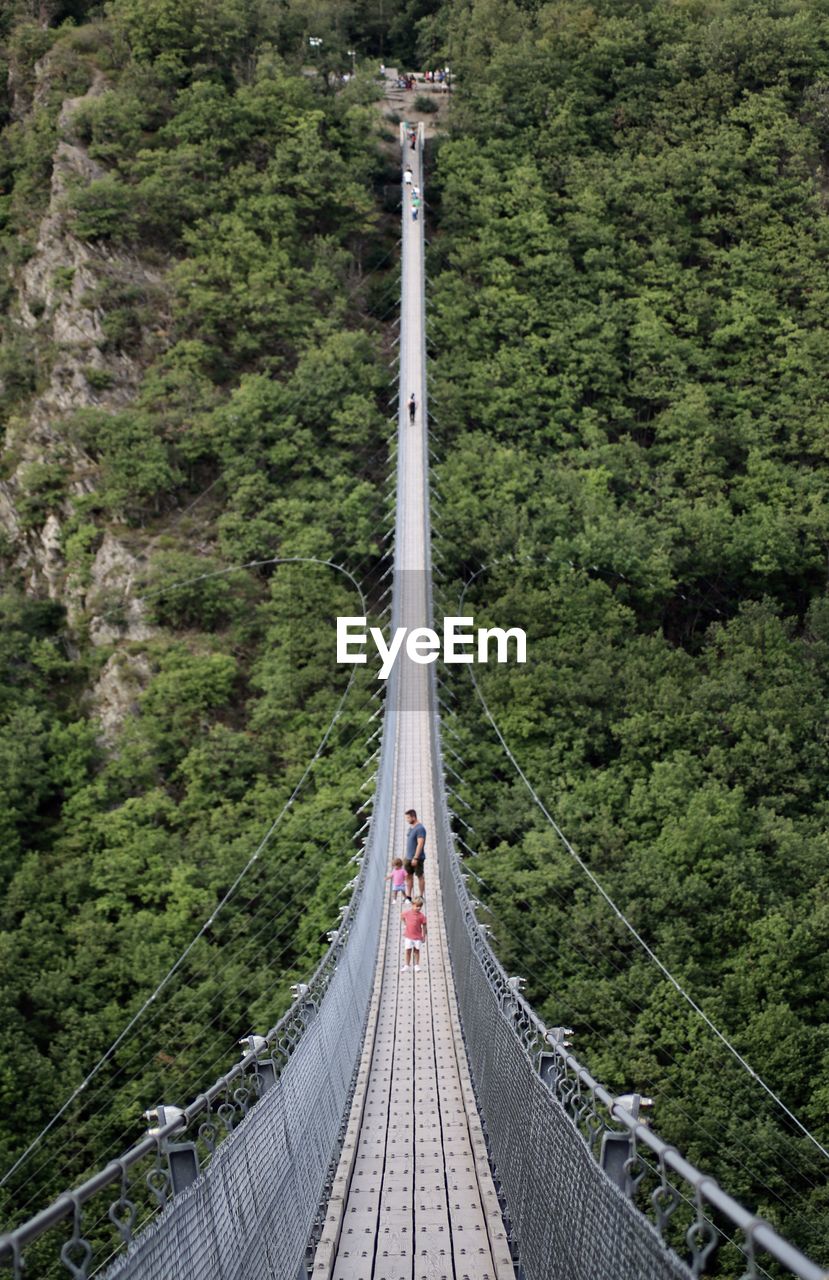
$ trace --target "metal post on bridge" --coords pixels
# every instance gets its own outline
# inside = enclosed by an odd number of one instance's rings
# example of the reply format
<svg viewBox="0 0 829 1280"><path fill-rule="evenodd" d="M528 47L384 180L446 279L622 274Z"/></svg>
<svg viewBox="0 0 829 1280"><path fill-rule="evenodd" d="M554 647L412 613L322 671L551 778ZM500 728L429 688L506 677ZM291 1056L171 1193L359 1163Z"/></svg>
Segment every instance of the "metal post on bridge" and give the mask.
<svg viewBox="0 0 829 1280"><path fill-rule="evenodd" d="M304 983L291 984L291 998L301 1015L306 1029L317 1015L317 1005L309 996L309 986ZM344 914L349 909L345 907ZM353 883L356 884L356 877Z"/></svg>
<svg viewBox="0 0 829 1280"><path fill-rule="evenodd" d="M161 1140L161 1150L167 1157L171 1191L174 1196L194 1184L199 1175L199 1162L196 1147L193 1142L181 1142L169 1137ZM151 1127L147 1130L148 1136L155 1136L166 1126L184 1115L183 1109L164 1104L144 1112L144 1116L150 1123Z"/></svg>
<svg viewBox="0 0 829 1280"><path fill-rule="evenodd" d="M538 1067L541 1078L555 1096L558 1097L558 1085L561 1078L561 1070L562 1060L560 1054L555 1052L540 1052ZM551 1044L569 1048L572 1042L570 1038L574 1033L572 1028L558 1026L550 1029L547 1034L547 1039Z"/></svg>
<svg viewBox="0 0 829 1280"><path fill-rule="evenodd" d="M276 1085L278 1075L276 1063L272 1057L260 1058L257 1054L269 1049L269 1044L266 1038L260 1035L253 1034L242 1038L238 1043L243 1046L242 1053L242 1062L252 1053L256 1055L255 1060L255 1078L258 1077L258 1092L261 1097Z"/></svg>
<svg viewBox="0 0 829 1280"><path fill-rule="evenodd" d="M599 1159L600 1165L608 1176L630 1199L634 1196L640 1177L633 1177L632 1164L636 1157L634 1130L617 1131L606 1130L602 1135ZM633 1093L617 1097L617 1104L623 1107L635 1120L640 1120L640 1109L652 1106L652 1100L637 1093Z"/></svg>

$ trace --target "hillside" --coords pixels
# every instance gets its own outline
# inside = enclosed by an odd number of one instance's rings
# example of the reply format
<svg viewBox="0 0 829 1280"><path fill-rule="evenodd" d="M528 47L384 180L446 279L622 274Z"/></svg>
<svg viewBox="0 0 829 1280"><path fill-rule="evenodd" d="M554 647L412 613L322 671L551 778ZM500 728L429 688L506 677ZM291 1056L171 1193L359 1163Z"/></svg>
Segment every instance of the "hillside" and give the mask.
<svg viewBox="0 0 829 1280"><path fill-rule="evenodd" d="M464 599L478 622L526 627L531 661L525 670L490 668L479 682L504 737L557 822L659 959L802 1123L827 1145L827 894L829 869L826 795L829 688L826 556L829 538L826 148L828 144L829 28L822 4L493 4L450 5L452 60L459 82L454 135L440 146L435 164L441 199L432 264L433 405L442 460L437 471L445 611L456 613L463 582L477 574ZM819 1259L829 1256L824 1157L741 1067L655 967L568 854L523 787L465 675L451 681L462 726L467 830L499 952L548 1021L574 1027L577 1052L610 1087L652 1095L656 1128Z"/></svg>
<svg viewBox="0 0 829 1280"><path fill-rule="evenodd" d="M333 88L325 66L306 68L304 27L294 12L227 0L187 5L123 1L102 9L78 3L38 15L7 10L1 37L9 83L2 138L2 267L0 515L3 597L0 803L3 983L0 1151L4 1170L24 1151L135 1015L138 1023L5 1188L8 1214L29 1213L142 1130L141 1112L160 1097L192 1097L233 1053L240 1034L272 1026L287 1003L289 985L320 958L352 870L370 715L367 681L357 680L298 799L219 916L213 913L272 826L321 742L346 688L346 674L328 660L335 616L358 609L354 587L325 562L343 563L368 586L380 561L387 451L386 312L394 296L393 249L380 215L384 177L371 77ZM199 930L198 942L153 1009L141 1008ZM340 57L333 25L326 57Z"/></svg>
<svg viewBox="0 0 829 1280"><path fill-rule="evenodd" d="M323 950L352 874L377 706L370 672L351 686L332 660L335 616L359 612L346 567L381 604L397 279L395 114L378 105L376 64L451 65L453 92L428 147L430 402L441 610L528 631L528 666L442 673L460 769L458 826L500 958L550 1025L572 1026L578 1055L611 1089L651 1095L657 1131L818 1260L829 1260L825 1154L829 1141L829 811L826 794L829 705L829 483L826 385L829 381L829 14L822 0L462 0L269 6L262 0L48 0L6 9L0 29L6 88L0 121L0 568L0 942L4 975L0 1026L0 1155L6 1168L37 1138L39 1147L4 1189L6 1216L18 1220L140 1133L145 1106L197 1093L248 1030L271 1026ZM492 718L549 811L619 909L609 908L535 804L493 729ZM136 1027L41 1142L38 1135L136 1014ZM195 935L198 941L158 1004L144 1003ZM737 1279L743 1261L723 1250L716 1274ZM269 831L320 748L297 800Z"/></svg>

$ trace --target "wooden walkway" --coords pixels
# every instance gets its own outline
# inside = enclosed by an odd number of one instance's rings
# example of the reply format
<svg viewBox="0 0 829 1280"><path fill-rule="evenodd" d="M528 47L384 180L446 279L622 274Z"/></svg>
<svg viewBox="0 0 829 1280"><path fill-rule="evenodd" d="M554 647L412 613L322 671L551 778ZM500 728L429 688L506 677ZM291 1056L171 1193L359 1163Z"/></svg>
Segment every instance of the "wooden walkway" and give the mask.
<svg viewBox="0 0 829 1280"><path fill-rule="evenodd" d="M400 677L392 689L398 708L391 828L388 834L389 859L405 853L405 810L414 807L427 829L426 906L429 933L420 972L402 972L402 932L398 906L386 903L369 1023L346 1137L313 1270L314 1277L323 1280L514 1280L514 1271L488 1163L461 1034L442 917L435 832L435 788L443 784L431 770L429 682L433 669L400 658ZM409 190L403 188L403 308L400 344L400 404L395 582L397 624L410 627L428 625L429 573L427 498L423 290L423 215L412 221ZM416 150L405 146L402 154L422 192L422 129ZM413 391L418 403L416 422L410 426L406 404Z"/></svg>

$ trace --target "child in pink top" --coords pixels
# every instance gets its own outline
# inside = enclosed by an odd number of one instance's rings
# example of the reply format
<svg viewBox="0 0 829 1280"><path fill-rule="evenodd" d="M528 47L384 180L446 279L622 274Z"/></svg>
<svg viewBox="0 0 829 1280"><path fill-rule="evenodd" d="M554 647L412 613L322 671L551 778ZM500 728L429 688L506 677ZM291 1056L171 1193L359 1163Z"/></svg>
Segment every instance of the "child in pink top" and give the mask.
<svg viewBox="0 0 829 1280"><path fill-rule="evenodd" d="M416 897L413 901L409 910L404 913L402 917L404 936L404 963L400 972L405 972L409 970L411 957L417 962L413 965L415 973L420 970L420 959L421 945L425 942L427 930L427 922L426 917L422 910L423 904L422 898Z"/></svg>
<svg viewBox="0 0 829 1280"><path fill-rule="evenodd" d="M406 883L406 872L401 858L395 858L393 862L392 871L386 876L386 880L392 880L393 901L402 901L405 895Z"/></svg>

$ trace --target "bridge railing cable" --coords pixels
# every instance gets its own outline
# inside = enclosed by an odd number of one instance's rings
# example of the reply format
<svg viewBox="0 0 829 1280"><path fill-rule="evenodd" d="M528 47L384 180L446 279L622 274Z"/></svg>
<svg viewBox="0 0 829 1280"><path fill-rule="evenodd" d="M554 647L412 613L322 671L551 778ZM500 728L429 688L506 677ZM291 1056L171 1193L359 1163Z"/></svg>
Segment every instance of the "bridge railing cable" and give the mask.
<svg viewBox="0 0 829 1280"><path fill-rule="evenodd" d="M758 1280L768 1275L759 1258L770 1259L799 1280L826 1280L827 1273L777 1233L771 1225L742 1206L712 1178L694 1166L639 1118L639 1095L614 1096L569 1051L568 1028L546 1026L520 993L521 979L508 976L489 945L487 926L479 922L452 824L445 788L441 788L437 819L446 927L464 1034L490 1154L523 1273L531 1280L572 1280L573 1276L636 1275L638 1279L705 1275L712 1256L726 1241L741 1254L742 1280ZM445 779L453 771L444 759L437 685L433 680L434 717L438 727L433 746L435 774Z"/></svg>
<svg viewBox="0 0 829 1280"><path fill-rule="evenodd" d="M156 1124L147 1137L0 1240L0 1264L10 1264L15 1280L24 1276L24 1251L53 1228L68 1221L69 1235L59 1252L62 1268L76 1280L103 1274L109 1278L163 1276L165 1280L224 1280L254 1274L289 1280L304 1274L318 1235L343 1136L372 989L386 870L396 731L395 673L389 681L371 818L355 889L326 955L309 981L297 985L294 1005L264 1037L253 1037L241 1061L184 1109L159 1106ZM113 1196L106 1212L113 1233L126 1248L104 1270L88 1236L101 1222L100 1206L105 1193ZM200 1169L200 1156L206 1151L210 1163ZM237 571L237 566L199 579Z"/></svg>
<svg viewBox="0 0 829 1280"><path fill-rule="evenodd" d="M568 1029L547 1027L521 995L519 979L508 977L488 943L486 927L478 921L444 799L437 819L445 919L464 1035L487 1139L522 1268L529 1280L570 1280L573 1276L636 1275L638 1279L701 1276L718 1243L738 1233L745 1266L744 1280L760 1280L760 1254L768 1255L799 1280L826 1280L826 1273L663 1140L639 1116L636 1094L618 1098L598 1082L569 1050ZM436 734L433 767L444 777L443 748ZM687 1267L675 1249L688 1253Z"/></svg>
<svg viewBox="0 0 829 1280"><path fill-rule="evenodd" d="M106 1270L107 1277L161 1275L167 1280L218 1280L254 1273L293 1279L303 1268L336 1163L362 1040L373 976L387 858L383 830L388 831L394 732L393 716L385 716L375 790L362 860L354 891L325 956L307 983L297 984L292 1008L262 1037L255 1037L239 1062L185 1108L159 1108L157 1124L148 1136L48 1207L0 1239L0 1264L10 1265L15 1279L32 1276L28 1246L64 1222L68 1235L59 1251L62 1270L79 1280L101 1272L99 1227L105 1216L111 1238L127 1248Z"/></svg>

